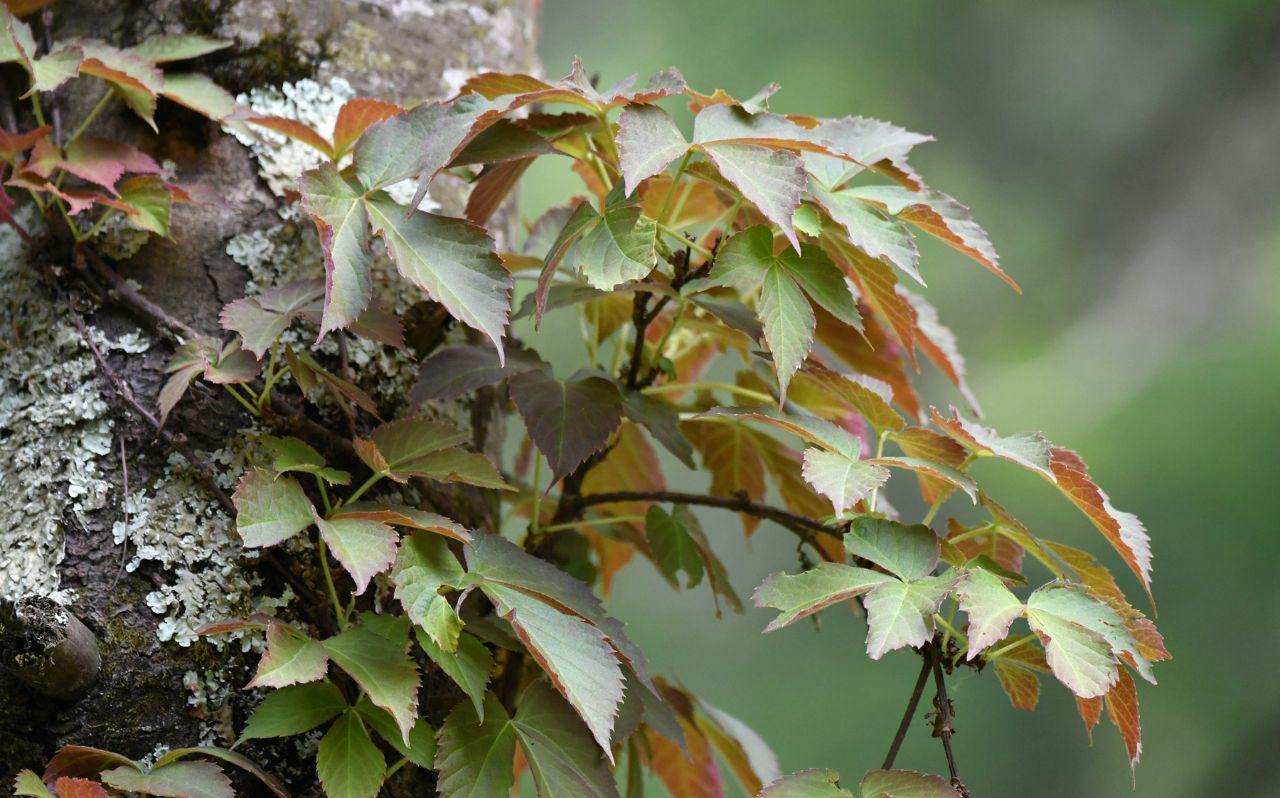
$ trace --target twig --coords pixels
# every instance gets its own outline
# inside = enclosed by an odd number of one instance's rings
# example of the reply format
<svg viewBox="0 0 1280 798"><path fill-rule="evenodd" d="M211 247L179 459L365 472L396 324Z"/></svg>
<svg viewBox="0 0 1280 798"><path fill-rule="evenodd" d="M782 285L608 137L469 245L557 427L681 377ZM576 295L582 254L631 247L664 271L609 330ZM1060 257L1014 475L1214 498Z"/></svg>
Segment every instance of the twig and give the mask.
<svg viewBox="0 0 1280 798"><path fill-rule="evenodd" d="M898 729L882 766L883 770L891 770L917 710L924 688L933 665L933 650L931 646L921 651L922 663L921 669Z"/></svg>
<svg viewBox="0 0 1280 798"><path fill-rule="evenodd" d="M948 765L951 784L964 798L969 798L970 795L959 775L957 765L951 745L951 739L954 729L952 725L953 715L951 704L947 694L944 674L941 665L942 654L938 651L936 642L930 642L928 647L937 690L935 703L938 713L934 735L941 738Z"/></svg>
<svg viewBox="0 0 1280 798"><path fill-rule="evenodd" d="M87 247L77 247L72 262L76 270L82 274L91 273L99 280L105 284L111 296L150 320L168 329L185 340L189 340L200 337L200 333L184 322L176 318L133 288L109 266L102 259L95 251Z"/></svg>

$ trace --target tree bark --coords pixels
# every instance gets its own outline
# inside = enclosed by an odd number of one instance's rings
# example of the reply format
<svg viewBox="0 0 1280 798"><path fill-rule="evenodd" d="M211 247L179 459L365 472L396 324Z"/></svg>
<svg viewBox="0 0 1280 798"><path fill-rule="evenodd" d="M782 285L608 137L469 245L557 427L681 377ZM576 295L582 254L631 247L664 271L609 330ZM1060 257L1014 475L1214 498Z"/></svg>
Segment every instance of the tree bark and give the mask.
<svg viewBox="0 0 1280 798"><path fill-rule="evenodd" d="M47 655L92 683L86 690L49 688L47 674L22 672L15 657L30 665L33 633L10 608L0 647L0 783L24 766L38 770L60 744L90 745L141 758L162 747L231 743L258 697L243 688L257 660L253 636L221 644L194 637L194 628L218 615L267 611L319 630L329 612L314 585L314 553L304 544L271 560L241 551L225 498L256 451L240 435L252 422L229 395L194 385L159 433L138 409L154 411L163 368L179 337L173 326L227 339L217 319L223 304L287 278L323 276L309 221L291 212L271 182L287 170L201 118L161 100L157 136L119 106L96 121L91 133L130 140L157 158L172 162L181 181L213 187L223 204L175 207L171 239L142 240L121 226L94 240L101 262L76 260L29 208L18 211L34 234L30 247L7 228L0 236L0 281L8 288L0 306L0 601L11 608L52 596L68 619L42 639L64 646L75 642L78 659ZM88 35L126 46L158 33L195 32L236 40L235 48L192 63L235 93L289 84L294 111L328 113L348 94L407 103L450 96L472 73L534 70L537 0L151 0L61 0L53 5L53 39ZM295 741L242 748L301 796L314 790L314 770ZM351 351L358 370L406 391L417 357L369 347ZM74 127L98 98L102 84L81 79L55 98L62 124ZM463 491L422 495L474 527L493 523L488 505ZM438 340L443 329L424 296L392 294L421 337ZM478 447L490 450L502 437L485 406L458 406L450 411L473 426ZM457 689L426 677L421 706L434 725L457 696ZM461 215L468 187L459 180L439 179L431 192L447 214ZM433 794L431 775L406 766L384 794ZM344 429L333 409L306 409L312 420L293 424ZM172 320L169 326L127 299L130 286ZM0 72L9 99L22 94L19 72ZM34 127L21 100L10 99L22 130ZM495 229L514 231L510 212ZM378 397L395 413L390 393ZM97 654L101 672L87 674ZM131 282L111 287L112 274Z"/></svg>

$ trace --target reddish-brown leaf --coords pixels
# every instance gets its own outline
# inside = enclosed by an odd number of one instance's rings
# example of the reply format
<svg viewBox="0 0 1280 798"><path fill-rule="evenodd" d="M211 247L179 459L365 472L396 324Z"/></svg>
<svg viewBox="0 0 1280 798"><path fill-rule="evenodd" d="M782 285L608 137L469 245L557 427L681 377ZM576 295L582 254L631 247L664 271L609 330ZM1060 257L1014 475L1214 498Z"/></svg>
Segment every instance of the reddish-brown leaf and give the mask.
<svg viewBox="0 0 1280 798"><path fill-rule="evenodd" d="M160 166L149 156L129 144L104 138L80 137L66 148L65 158L58 165L67 172L89 182L94 183L116 193L115 184L125 173L140 174L155 174L161 171Z"/></svg>
<svg viewBox="0 0 1280 798"><path fill-rule="evenodd" d="M474 224L483 226L506 198L524 173L534 162L534 157L495 164L487 168L475 182L465 208L465 217Z"/></svg>
<svg viewBox="0 0 1280 798"><path fill-rule="evenodd" d="M915 308L899 290L897 276L890 266L878 259L869 256L838 237L824 236L822 240L823 248L859 288L862 296L894 332L913 368L919 370L915 354L917 320Z"/></svg>
<svg viewBox="0 0 1280 798"><path fill-rule="evenodd" d="M647 764L672 795L682 798L722 798L724 791L723 780L710 743L696 726L681 716L679 722L684 735L688 753L678 745L651 729L647 730L648 753Z"/></svg>
<svg viewBox="0 0 1280 798"><path fill-rule="evenodd" d="M57 779L54 785L54 789L59 798L109 798L109 794L99 782L80 778L63 777Z"/></svg>
<svg viewBox="0 0 1280 798"><path fill-rule="evenodd" d="M333 155L338 158L351 148L362 133L372 125L403 112L403 108L396 104L379 100L356 98L345 103L339 111L335 125L333 136Z"/></svg>
<svg viewBox="0 0 1280 798"><path fill-rule="evenodd" d="M864 326L862 336L849 334L848 327L820 308L814 307L817 322L816 340L841 361L862 374L881 380L891 386L895 403L913 420L918 420L921 412L920 400L909 379L901 347L890 336L874 315L861 308Z"/></svg>
<svg viewBox="0 0 1280 798"><path fill-rule="evenodd" d="M961 525L954 519L948 519L948 540L961 552L966 561L985 555L1002 567L1014 573L1021 573L1024 555L1023 547L1008 537L993 529L976 531L972 528ZM963 535L962 539L954 540Z"/></svg>
<svg viewBox="0 0 1280 798"><path fill-rule="evenodd" d="M12 133L6 130L0 129L0 154L8 158L14 157L31 148L34 144L47 136L52 130L51 126L46 125L25 133Z"/></svg>
<svg viewBox="0 0 1280 798"><path fill-rule="evenodd" d="M1085 726L1091 744L1092 742L1092 733L1100 719L1103 707L1103 697L1082 698L1075 695L1078 712Z"/></svg>
<svg viewBox="0 0 1280 798"><path fill-rule="evenodd" d="M1049 669L1042 650L1031 644L1025 644L1012 650L995 661L995 670L999 682L1015 708L1031 711L1035 709L1040 693L1040 682L1038 673L1048 673Z"/></svg>
<svg viewBox="0 0 1280 798"><path fill-rule="evenodd" d="M967 384L965 360L959 352L956 337L951 329L941 323L937 310L923 296L900 288L901 293L914 309L916 318L916 344L935 365L940 369L957 388L972 411L980 417L981 410L977 400Z"/></svg>
<svg viewBox="0 0 1280 798"><path fill-rule="evenodd" d="M1113 546L1141 581L1154 605L1150 587L1151 571L1151 555L1149 539L1142 523L1135 515L1115 509L1108 496L1091 480L1080 458L1072 451L1052 446L1050 466L1059 490L1088 517L1093 524Z"/></svg>
<svg viewBox="0 0 1280 798"><path fill-rule="evenodd" d="M764 501L766 488L764 460L759 449L755 433L744 425L723 423L687 422L681 425L682 431L702 457L704 467L712 473L710 495L731 498L742 492L753 501ZM759 518L741 513L744 531L748 536L759 525Z"/></svg>
<svg viewBox="0 0 1280 798"><path fill-rule="evenodd" d="M276 116L250 116L243 121L264 127L293 139L303 142L330 158L334 157L333 148L321 135L309 126L297 120Z"/></svg>
<svg viewBox="0 0 1280 798"><path fill-rule="evenodd" d="M1131 769L1132 777L1136 788L1136 767L1142 751L1141 728L1138 700L1135 683L1128 671L1122 668L1115 686L1107 693L1105 700L1108 716L1119 730L1124 741Z"/></svg>

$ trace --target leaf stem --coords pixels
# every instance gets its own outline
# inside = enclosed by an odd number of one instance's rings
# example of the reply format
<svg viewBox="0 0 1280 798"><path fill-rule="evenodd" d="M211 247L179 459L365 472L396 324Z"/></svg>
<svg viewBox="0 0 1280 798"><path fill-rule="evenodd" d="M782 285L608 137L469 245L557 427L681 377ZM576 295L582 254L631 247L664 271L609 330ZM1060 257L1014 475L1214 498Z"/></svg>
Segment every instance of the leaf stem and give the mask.
<svg viewBox="0 0 1280 798"><path fill-rule="evenodd" d="M540 488L540 484L542 467L542 457L535 452L534 457L533 488L533 495L530 526L531 534L538 535L542 530L540 529L541 517L541 502L542 496Z"/></svg>
<svg viewBox="0 0 1280 798"><path fill-rule="evenodd" d="M618 516L606 516L579 520L542 527L539 531L545 533L564 531L584 526L603 526L626 523L639 523L645 521L645 516L633 515L622 515Z"/></svg>
<svg viewBox="0 0 1280 798"><path fill-rule="evenodd" d="M696 243L691 241L679 232L668 227L664 224L659 222L657 226L660 231L672 239L680 241L681 243L704 258L710 260L713 256L712 251Z"/></svg>
<svg viewBox="0 0 1280 798"><path fill-rule="evenodd" d="M990 660L997 659L1007 655L1010 652L1037 638L1035 634L1029 634L1020 637L1008 644L987 654L985 659Z"/></svg>
<svg viewBox="0 0 1280 798"><path fill-rule="evenodd" d="M776 404L777 398L768 394L729 383L719 382L691 382L689 383L671 383L645 388L641 392L647 395L671 393L676 393L688 390L723 390L770 405Z"/></svg>
<svg viewBox="0 0 1280 798"><path fill-rule="evenodd" d="M967 646L967 638L954 627L950 620L944 618L938 613L934 613L934 621L944 628L946 634L943 639L942 650L945 651L948 641L948 636L954 637L962 643ZM952 613L954 613L954 602L952 608Z"/></svg>
<svg viewBox="0 0 1280 798"><path fill-rule="evenodd" d="M318 550L324 578L339 630L343 632L347 627L347 616L339 599L328 560L327 551L327 546L322 535L318 539Z"/></svg>
<svg viewBox="0 0 1280 798"><path fill-rule="evenodd" d="M410 761L407 757L403 757L388 768L384 776L384 780L389 778Z"/></svg>
<svg viewBox="0 0 1280 798"><path fill-rule="evenodd" d="M261 412L258 407L237 390L233 384L224 382L223 386L227 391L231 395L253 416L256 418L261 416Z"/></svg>
<svg viewBox="0 0 1280 798"><path fill-rule="evenodd" d="M877 446L875 456L877 460L883 456L884 445L888 434L888 430L882 430L877 437ZM879 487L877 484L872 490L868 502L868 511L874 514L877 503Z"/></svg>
<svg viewBox="0 0 1280 798"><path fill-rule="evenodd" d="M357 488L355 492L348 497L340 506L353 503L366 492L375 484L382 479L384 475L380 472L376 472Z"/></svg>
<svg viewBox="0 0 1280 798"><path fill-rule="evenodd" d="M67 147L75 141L83 134L115 97L115 93L114 89L108 88L103 95L82 122L64 143L63 148Z"/></svg>
<svg viewBox="0 0 1280 798"><path fill-rule="evenodd" d="M673 200L681 179L693 154L692 149L688 149L682 159L672 179L672 184L657 217L656 221L660 229L665 224L670 207Z"/></svg>
<svg viewBox="0 0 1280 798"><path fill-rule="evenodd" d="M882 770L890 770L893 766L899 751L912 722L933 664L933 649L931 645L921 650L922 666L898 729L882 766Z"/></svg>

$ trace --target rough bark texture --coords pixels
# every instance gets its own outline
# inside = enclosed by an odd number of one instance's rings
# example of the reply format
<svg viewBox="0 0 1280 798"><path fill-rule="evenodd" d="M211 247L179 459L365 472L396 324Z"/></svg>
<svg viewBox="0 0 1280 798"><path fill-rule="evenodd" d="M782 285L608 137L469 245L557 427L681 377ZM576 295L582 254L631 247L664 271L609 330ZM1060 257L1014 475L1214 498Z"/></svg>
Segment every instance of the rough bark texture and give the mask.
<svg viewBox="0 0 1280 798"><path fill-rule="evenodd" d="M10 233L0 245L0 275L8 295L0 312L0 439L0 601L52 594L97 637L103 663L97 683L79 700L55 702L0 668L0 784L20 767L39 768L57 746L70 743L102 747L140 758L160 747L228 742L256 698L242 691L257 658L248 639L217 647L190 634L211 607L234 611L275 610L289 574L301 591L315 582L313 554L304 545L275 568L240 551L224 503L174 447L188 444L216 473L222 492L229 493L249 453L235 437L250 421L227 394L197 388L183 400L165 427L176 439L165 440L124 401L80 335L69 307L78 308L108 367L141 403L152 408L176 338L162 326L82 284L67 251L51 239L30 251ZM357 95L409 102L450 95L466 77L483 70L532 71L537 0L238 0L60 0L55 7L55 38L82 35L132 43L159 32L194 31L238 40L236 49L195 62L234 92L311 78L324 87L331 78L344 78ZM248 147L193 114L169 105L158 114L159 137L120 109L101 117L93 132L132 140L158 157L173 161L182 180L214 186L226 202L222 207L187 206L175 212L172 240L151 239L132 253L127 232L99 247L108 267L136 283L147 298L201 333L218 335L219 308L273 274L320 276L309 223L280 213L285 204L272 190ZM301 795L315 789L295 743L244 748ZM472 525L487 525L490 509L463 492L424 493L425 504L448 508ZM502 435L484 405L453 408L452 413L474 425L478 446L488 450ZM77 85L57 98L63 124L76 125L101 88ZM457 693L428 675L421 705L435 724ZM298 596L276 611L303 624L323 624L328 608ZM404 767L386 794L432 794L429 775ZM458 181L439 180L432 193L448 213L460 213L467 188ZM404 371L413 359L369 350L370 370ZM409 316L435 319L419 293ZM17 97L18 73L2 72L9 98ZM321 412L320 423L341 429L342 417Z"/></svg>

